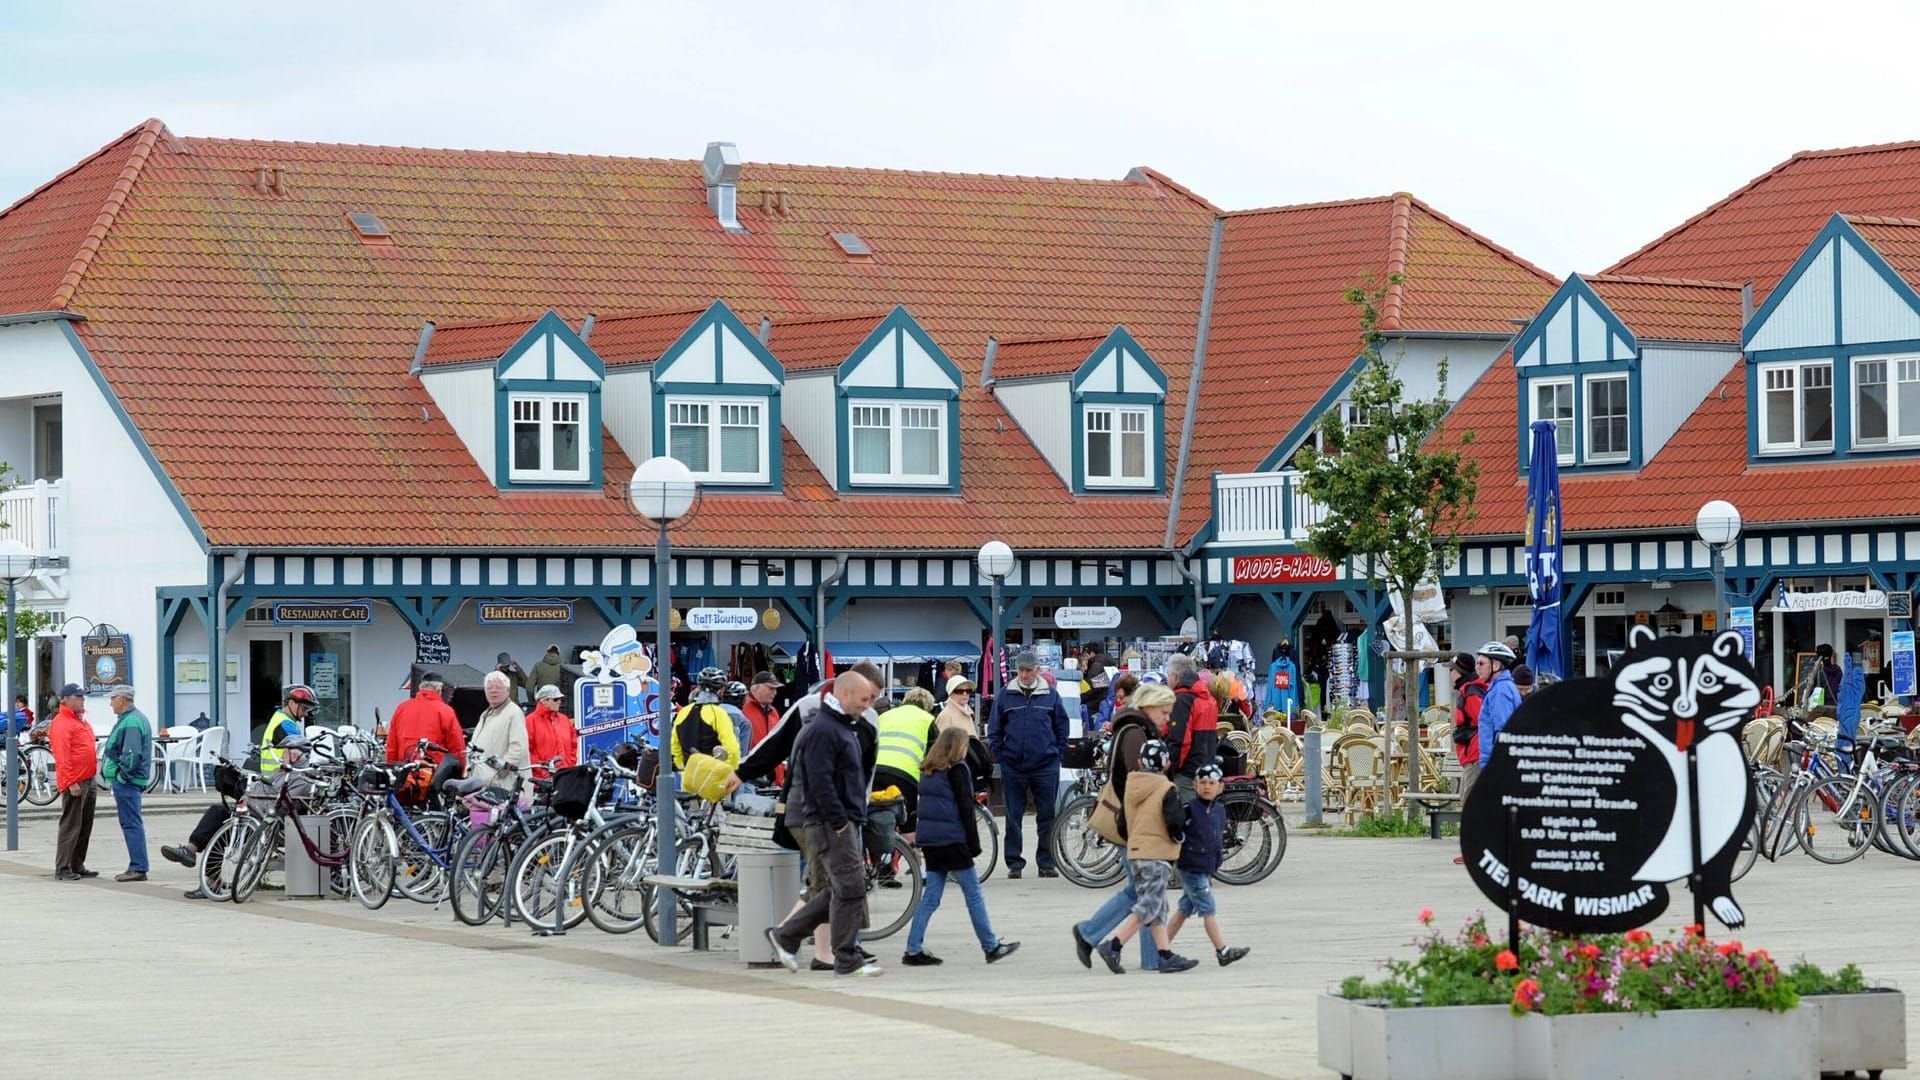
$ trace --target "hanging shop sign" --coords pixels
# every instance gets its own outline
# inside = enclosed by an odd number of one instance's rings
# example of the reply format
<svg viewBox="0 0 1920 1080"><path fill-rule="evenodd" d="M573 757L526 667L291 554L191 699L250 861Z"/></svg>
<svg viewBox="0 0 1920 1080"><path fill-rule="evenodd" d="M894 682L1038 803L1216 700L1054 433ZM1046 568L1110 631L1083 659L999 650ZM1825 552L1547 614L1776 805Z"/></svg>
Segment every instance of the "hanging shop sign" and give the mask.
<svg viewBox="0 0 1920 1080"><path fill-rule="evenodd" d="M1755 811L1748 764L1741 745L1742 729L1760 701L1760 680L1744 656L1741 635L1659 637L1642 625L1629 630L1627 650L1607 677L1570 680L1546 687L1527 698L1499 734L1494 755L1464 804L1461 841L1465 864L1482 894L1524 922L1568 933L1623 931L1647 924L1668 906L1668 884L1700 873L1695 905L1731 928L1746 918L1731 892L1732 871Z"/></svg>
<svg viewBox="0 0 1920 1080"><path fill-rule="evenodd" d="M132 676L130 635L102 626L98 632L91 632L82 639L82 651L88 696L101 696L114 686L131 682Z"/></svg>
<svg viewBox="0 0 1920 1080"><path fill-rule="evenodd" d="M1750 662L1755 658L1755 613L1753 607L1747 606L1730 608L1728 621L1730 630L1741 635L1743 642L1744 657Z"/></svg>
<svg viewBox="0 0 1920 1080"><path fill-rule="evenodd" d="M1920 693L1920 687L1916 687L1915 631L1894 631L1889 638L1891 657L1893 693L1898 696L1910 696Z"/></svg>
<svg viewBox="0 0 1920 1080"><path fill-rule="evenodd" d="M1912 591L1900 591L1887 593L1888 600L1887 613L1890 618L1903 619L1912 618Z"/></svg>
<svg viewBox="0 0 1920 1080"><path fill-rule="evenodd" d="M451 648L449 635L445 633L431 633L415 632L416 648L415 663L425 665L443 665L451 663Z"/></svg>
<svg viewBox="0 0 1920 1080"><path fill-rule="evenodd" d="M485 602L478 606L478 621L483 624L571 624L574 618L574 607L572 602L560 601L542 601L538 602Z"/></svg>
<svg viewBox="0 0 1920 1080"><path fill-rule="evenodd" d="M1844 609L1851 610L1877 610L1884 611L1888 609L1888 594L1879 590L1808 592L1793 592L1782 589L1776 596L1775 610L1801 612Z"/></svg>
<svg viewBox="0 0 1920 1080"><path fill-rule="evenodd" d="M281 602L272 605L272 622L276 625L324 625L367 624L372 622L372 604L367 602L338 603L334 602Z"/></svg>
<svg viewBox="0 0 1920 1080"><path fill-rule="evenodd" d="M751 630L759 625L760 613L754 609L743 607L726 607L712 608L701 607L690 609L684 624L690 629L697 631L724 631L735 632Z"/></svg>
<svg viewBox="0 0 1920 1080"><path fill-rule="evenodd" d="M1065 606L1054 609L1054 625L1059 629L1110 629L1119 627L1122 621L1120 609L1112 606L1096 606L1076 607Z"/></svg>
<svg viewBox="0 0 1920 1080"><path fill-rule="evenodd" d="M1232 559L1233 581L1238 584L1278 584L1335 581L1335 569L1332 561L1310 554L1293 554L1262 556L1239 556Z"/></svg>

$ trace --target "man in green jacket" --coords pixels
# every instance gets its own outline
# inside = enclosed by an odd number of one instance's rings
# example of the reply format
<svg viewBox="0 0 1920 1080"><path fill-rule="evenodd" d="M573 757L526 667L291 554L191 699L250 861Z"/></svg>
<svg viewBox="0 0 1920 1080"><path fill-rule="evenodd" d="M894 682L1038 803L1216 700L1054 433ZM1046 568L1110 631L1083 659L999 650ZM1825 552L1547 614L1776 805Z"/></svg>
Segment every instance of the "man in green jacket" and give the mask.
<svg viewBox="0 0 1920 1080"><path fill-rule="evenodd" d="M120 824L129 852L129 868L114 879L118 882L146 881L149 864L141 803L142 795L151 779L153 738L150 722L134 705L134 687L123 684L109 689L109 703L118 718L108 738L102 762L103 773L110 783Z"/></svg>

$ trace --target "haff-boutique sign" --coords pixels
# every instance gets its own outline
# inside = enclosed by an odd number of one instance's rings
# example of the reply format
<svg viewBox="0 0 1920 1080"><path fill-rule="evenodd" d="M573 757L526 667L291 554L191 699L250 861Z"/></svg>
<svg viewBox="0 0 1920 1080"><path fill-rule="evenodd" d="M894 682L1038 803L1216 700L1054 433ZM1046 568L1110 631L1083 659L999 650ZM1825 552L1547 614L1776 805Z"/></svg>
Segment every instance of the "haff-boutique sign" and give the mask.
<svg viewBox="0 0 1920 1080"><path fill-rule="evenodd" d="M759 624L759 612L754 609L745 607L723 607L707 608L703 607L690 609L686 622L687 628L698 631L745 631L754 629Z"/></svg>
<svg viewBox="0 0 1920 1080"><path fill-rule="evenodd" d="M1490 900L1527 922L1562 932L1614 932L1640 927L1661 914L1668 902L1668 883L1700 873L1696 901L1729 928L1742 926L1746 918L1731 894L1732 869L1755 811L1741 732L1761 700L1759 679L1745 657L1741 634L1658 638L1644 625L1629 633L1629 648L1608 677L1564 681L1531 695L1498 735L1495 754L1463 806L1462 853L1475 883ZM1692 775L1697 777L1698 798L1690 797ZM1700 852L1693 850L1697 816Z"/></svg>
<svg viewBox="0 0 1920 1080"><path fill-rule="evenodd" d="M1310 554L1298 553L1266 556L1239 556L1232 559L1233 581L1238 584L1277 584L1330 582L1335 580L1335 569L1332 561Z"/></svg>

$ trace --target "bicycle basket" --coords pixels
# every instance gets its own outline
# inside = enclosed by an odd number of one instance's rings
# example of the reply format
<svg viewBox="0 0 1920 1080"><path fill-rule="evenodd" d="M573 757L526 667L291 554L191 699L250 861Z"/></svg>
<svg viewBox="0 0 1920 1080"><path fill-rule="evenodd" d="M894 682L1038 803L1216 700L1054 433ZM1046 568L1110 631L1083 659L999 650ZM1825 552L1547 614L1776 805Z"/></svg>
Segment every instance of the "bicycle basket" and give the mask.
<svg viewBox="0 0 1920 1080"><path fill-rule="evenodd" d="M406 773L395 789L395 795L402 804L411 806L422 805L428 801L431 793L433 770L428 768L414 768Z"/></svg>
<svg viewBox="0 0 1920 1080"><path fill-rule="evenodd" d="M363 793L377 795L383 794L392 787L392 776L386 769L376 766L369 766L359 769L356 778L356 787Z"/></svg>
<svg viewBox="0 0 1920 1080"><path fill-rule="evenodd" d="M1065 753L1060 756L1060 767L1070 769L1090 769L1094 767L1097 747L1097 739L1069 740Z"/></svg>
<svg viewBox="0 0 1920 1080"><path fill-rule="evenodd" d="M594 770L584 766L576 766L560 770L555 773L551 806L555 813L570 821L578 821L584 817L591 805L595 784Z"/></svg>
<svg viewBox="0 0 1920 1080"><path fill-rule="evenodd" d="M641 751L633 768L637 775L636 783L642 788L649 791L655 790L658 778L660 763L658 750L653 747L647 747Z"/></svg>
<svg viewBox="0 0 1920 1080"><path fill-rule="evenodd" d="M246 795L247 782L245 775L232 765L222 762L214 766L213 779L216 791L225 798L240 800Z"/></svg>

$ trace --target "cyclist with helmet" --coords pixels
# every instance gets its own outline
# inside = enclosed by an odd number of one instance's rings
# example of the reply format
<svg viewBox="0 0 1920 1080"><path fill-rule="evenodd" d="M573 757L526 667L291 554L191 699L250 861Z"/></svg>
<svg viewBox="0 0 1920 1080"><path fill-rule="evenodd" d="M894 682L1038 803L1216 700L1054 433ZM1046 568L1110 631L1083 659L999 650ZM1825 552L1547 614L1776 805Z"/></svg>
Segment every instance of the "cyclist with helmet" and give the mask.
<svg viewBox="0 0 1920 1080"><path fill-rule="evenodd" d="M733 720L736 716L745 724L745 717L736 708L731 716L718 699L729 681L724 670L711 666L701 670L696 677L693 698L675 715L670 742L672 759L676 769L685 769L688 755L699 753L721 759L730 769L739 767L742 757L738 730Z"/></svg>
<svg viewBox="0 0 1920 1080"><path fill-rule="evenodd" d="M1476 658L1476 671L1488 685L1481 704L1478 723L1479 737L1479 769L1484 771L1491 762L1498 735L1521 703L1521 696L1510 673L1517 660L1514 650L1502 641L1489 641L1478 650Z"/></svg>
<svg viewBox="0 0 1920 1080"><path fill-rule="evenodd" d="M318 703L318 697L309 686L297 684L286 688L282 707L274 712L263 730L259 748L261 773L275 772L284 764L293 764L287 758L290 752L282 749L285 743L305 737L305 723Z"/></svg>
<svg viewBox="0 0 1920 1080"><path fill-rule="evenodd" d="M743 754L754 744L755 736L753 721L746 715L745 706L749 699L749 687L736 679L727 683L720 696L720 704L734 722L737 740Z"/></svg>

